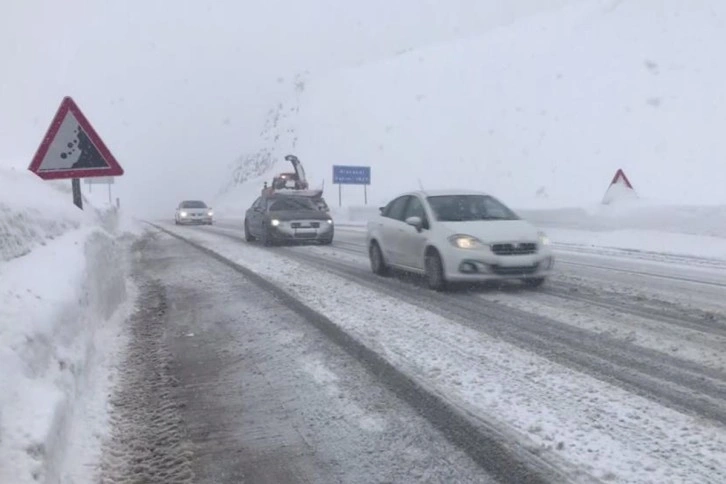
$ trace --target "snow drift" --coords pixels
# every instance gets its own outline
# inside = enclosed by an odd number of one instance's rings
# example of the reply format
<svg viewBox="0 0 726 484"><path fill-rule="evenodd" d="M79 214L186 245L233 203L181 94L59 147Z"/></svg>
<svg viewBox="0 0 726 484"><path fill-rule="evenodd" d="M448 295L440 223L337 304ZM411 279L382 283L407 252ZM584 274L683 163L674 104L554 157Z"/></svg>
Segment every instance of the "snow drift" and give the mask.
<svg viewBox="0 0 726 484"><path fill-rule="evenodd" d="M478 37L412 51L372 65L313 76L299 84L293 98L280 105L262 141L261 153L279 160L290 151L300 157L312 182L331 187L331 164L371 165L373 180L368 194L375 206L401 191L426 187L455 187L487 190L515 206L575 206L601 202L614 170L623 167L643 199L657 199L676 204L717 204L726 202L723 187L726 182L726 139L720 133L726 102L722 87L726 72L726 56L713 56L713 47L726 44L726 4L716 0L644 0L636 2L613 0L586 0L557 12L538 15ZM227 189L220 203L233 206L239 197L259 189L243 183ZM352 189L344 190L345 204L360 204L363 196ZM280 161L272 170L281 171Z"/></svg>
<svg viewBox="0 0 726 484"><path fill-rule="evenodd" d="M61 193L66 193L66 187L58 182L39 183L37 177L27 172L18 172L14 170L0 169L0 263L28 253L34 248L72 229L79 228L84 221L88 222L95 216L94 212L82 212L69 202L72 198L69 185L67 189L67 198L63 201Z"/></svg>
<svg viewBox="0 0 726 484"><path fill-rule="evenodd" d="M64 185L44 182L29 174L3 171L0 177L0 329L0 482L19 484L34 482L89 482L105 425L105 401L114 363L122 337L122 324L128 312L134 289L127 279L126 247L129 238L119 238L120 215L114 210L99 211L88 205L83 213L71 204L71 193Z"/></svg>

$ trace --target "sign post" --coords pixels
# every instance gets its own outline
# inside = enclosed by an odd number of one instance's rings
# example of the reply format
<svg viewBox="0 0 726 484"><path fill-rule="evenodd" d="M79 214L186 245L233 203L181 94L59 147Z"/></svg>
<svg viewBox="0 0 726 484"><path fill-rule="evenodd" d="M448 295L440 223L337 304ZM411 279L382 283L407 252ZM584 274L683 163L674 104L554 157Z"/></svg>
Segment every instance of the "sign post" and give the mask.
<svg viewBox="0 0 726 484"><path fill-rule="evenodd" d="M80 178L122 176L124 171L71 97L65 97L62 102L46 133L28 169L44 180L72 179L73 198L74 204L82 209L82 196L80 184Z"/></svg>
<svg viewBox="0 0 726 484"><path fill-rule="evenodd" d="M73 202L79 209L83 210L83 202L81 189L80 182L80 178L72 178L72 184Z"/></svg>
<svg viewBox="0 0 726 484"><path fill-rule="evenodd" d="M339 206L342 206L342 184L359 185L364 185L364 202L367 206L367 186L370 185L371 179L371 167L367 166L355 166L333 165L333 183L339 185Z"/></svg>

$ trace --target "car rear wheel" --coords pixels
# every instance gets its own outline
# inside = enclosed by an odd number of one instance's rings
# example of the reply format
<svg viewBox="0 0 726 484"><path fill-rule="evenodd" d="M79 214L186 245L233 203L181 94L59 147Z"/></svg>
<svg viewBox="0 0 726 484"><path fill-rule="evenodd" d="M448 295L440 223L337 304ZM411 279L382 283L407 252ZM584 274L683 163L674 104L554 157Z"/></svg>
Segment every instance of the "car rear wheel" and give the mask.
<svg viewBox="0 0 726 484"><path fill-rule="evenodd" d="M536 278L528 278L523 280L523 281L526 287L533 288L539 287L543 285L546 279L546 278L542 277L538 277Z"/></svg>
<svg viewBox="0 0 726 484"><path fill-rule="evenodd" d="M247 242L251 242L255 240L255 238L250 232L247 219L245 219L244 224L244 231L245 239Z"/></svg>
<svg viewBox="0 0 726 484"><path fill-rule="evenodd" d="M385 262L382 252L377 242L373 241L371 244L369 250L369 255L372 272L378 275L383 276L388 275L389 269Z"/></svg>
<svg viewBox="0 0 726 484"><path fill-rule="evenodd" d="M433 250L426 254L425 261L425 268L427 283L430 289L441 291L446 288L446 282L442 260L438 252Z"/></svg>

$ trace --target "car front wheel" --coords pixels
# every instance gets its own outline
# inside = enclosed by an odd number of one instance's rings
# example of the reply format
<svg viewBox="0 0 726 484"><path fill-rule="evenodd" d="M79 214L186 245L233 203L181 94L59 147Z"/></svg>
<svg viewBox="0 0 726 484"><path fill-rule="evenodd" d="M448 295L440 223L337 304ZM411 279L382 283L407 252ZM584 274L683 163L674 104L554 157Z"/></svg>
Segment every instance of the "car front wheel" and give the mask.
<svg viewBox="0 0 726 484"><path fill-rule="evenodd" d="M441 291L446 288L446 282L442 260L438 252L432 249L430 252L426 254L425 261L425 270L428 287L434 290Z"/></svg>
<svg viewBox="0 0 726 484"><path fill-rule="evenodd" d="M372 272L380 276L384 276L388 274L388 267L385 262L381 249L377 242L372 242L369 249L369 255Z"/></svg>
<svg viewBox="0 0 726 484"><path fill-rule="evenodd" d="M244 231L245 239L247 242L251 242L255 240L255 237L251 234L248 223L247 219L245 219L244 224Z"/></svg>
<svg viewBox="0 0 726 484"><path fill-rule="evenodd" d="M267 227L265 227L262 233L262 237L261 237L260 241L264 246L268 247L272 246L274 241L270 232L270 229Z"/></svg>

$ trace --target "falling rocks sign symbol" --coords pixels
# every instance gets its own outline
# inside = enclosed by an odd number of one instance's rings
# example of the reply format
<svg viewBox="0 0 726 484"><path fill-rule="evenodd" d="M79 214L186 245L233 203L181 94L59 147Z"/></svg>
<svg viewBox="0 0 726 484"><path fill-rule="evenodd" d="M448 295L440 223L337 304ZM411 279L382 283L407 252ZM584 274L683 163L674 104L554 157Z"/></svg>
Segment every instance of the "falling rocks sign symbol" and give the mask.
<svg viewBox="0 0 726 484"><path fill-rule="evenodd" d="M71 142L67 142L68 151L60 154L61 159L65 160L68 159L73 160L77 150L79 153L77 160L70 166L73 168L103 168L107 167L107 163L90 140L88 136L79 125L74 132L76 138Z"/></svg>
<svg viewBox="0 0 726 484"><path fill-rule="evenodd" d="M124 174L123 170L76 104L70 97L65 97L28 169L44 179L83 178L105 176L119 176Z"/></svg>

